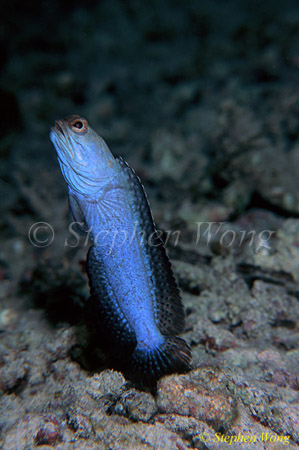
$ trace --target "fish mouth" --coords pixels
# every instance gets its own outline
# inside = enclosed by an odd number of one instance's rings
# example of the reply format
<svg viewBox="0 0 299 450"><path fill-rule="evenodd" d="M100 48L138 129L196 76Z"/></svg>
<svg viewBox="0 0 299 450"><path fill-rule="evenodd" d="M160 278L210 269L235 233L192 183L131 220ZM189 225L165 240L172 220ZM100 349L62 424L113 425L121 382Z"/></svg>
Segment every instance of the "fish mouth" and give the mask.
<svg viewBox="0 0 299 450"><path fill-rule="evenodd" d="M55 129L61 133L61 134L65 134L64 133L62 126L60 125L60 121L56 120L55 123L54 129Z"/></svg>
<svg viewBox="0 0 299 450"><path fill-rule="evenodd" d="M71 141L70 140L69 135L65 126L63 122L63 120L55 120L55 124L54 127L51 127L51 132L54 134L56 142L60 142L60 146L59 146L62 151L62 152L66 157L71 156L69 157L74 158L74 153Z"/></svg>
<svg viewBox="0 0 299 450"><path fill-rule="evenodd" d="M51 132L52 130L55 134L59 134L65 137L66 137L63 125L61 120L55 120L55 124L54 127L51 127Z"/></svg>

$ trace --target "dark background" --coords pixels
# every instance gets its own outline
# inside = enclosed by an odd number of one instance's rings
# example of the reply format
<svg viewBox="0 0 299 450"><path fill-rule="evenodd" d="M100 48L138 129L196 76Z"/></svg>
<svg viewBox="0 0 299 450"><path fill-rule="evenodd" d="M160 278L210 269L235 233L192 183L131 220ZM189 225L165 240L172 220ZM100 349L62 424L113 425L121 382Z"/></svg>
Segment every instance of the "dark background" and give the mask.
<svg viewBox="0 0 299 450"><path fill-rule="evenodd" d="M0 32L0 191L1 203L0 226L1 245L0 252L0 391L3 395L0 421L4 450L15 450L16 438L21 449L52 442L64 449L73 438L81 449L99 449L94 442L108 441L103 448L119 449L132 448L109 437L127 432L141 449L140 437L147 433L151 448L160 448L154 441L156 436L166 450L179 440L178 448L202 448L198 438L203 422L206 430L252 430L259 435L264 425L269 432L291 435L294 442L299 442L297 393L298 389L298 282L299 76L299 1L154 1L63 1L18 2L2 0ZM144 182L158 228L181 231L179 245L170 242L168 249L182 293L187 315L185 338L192 347L195 367L200 371L190 372L185 381L171 380L169 386L190 382L195 390L189 400L199 401L193 411L203 403L200 389L205 385L214 405L223 400L219 408L223 415L186 417L176 395L167 398L167 381L158 390L158 404L152 395L125 389L115 374L103 371L104 406L97 400L90 404L84 386L98 387L93 371L110 367L101 356L96 355L81 318L88 292L85 268L87 245L71 247L65 245L68 235L67 192L48 133L55 120L71 114L81 114L106 141L114 154L124 156ZM236 239L229 243L216 234L209 243L203 238L196 244L196 222L225 222L224 230L236 233ZM33 246L28 237L30 226L39 221L50 223L55 235L53 242L43 247ZM219 393L213 397L213 383L201 369L202 365L219 368ZM258 235L265 230L272 231L268 246L258 247L263 241ZM104 415L96 420L83 419L87 411ZM49 438L49 421L56 431L55 440ZM239 381L231 381L228 369L239 376ZM239 239L243 230L246 238L241 245ZM156 413L157 420L146 425ZM99 422L104 431L95 431Z"/></svg>

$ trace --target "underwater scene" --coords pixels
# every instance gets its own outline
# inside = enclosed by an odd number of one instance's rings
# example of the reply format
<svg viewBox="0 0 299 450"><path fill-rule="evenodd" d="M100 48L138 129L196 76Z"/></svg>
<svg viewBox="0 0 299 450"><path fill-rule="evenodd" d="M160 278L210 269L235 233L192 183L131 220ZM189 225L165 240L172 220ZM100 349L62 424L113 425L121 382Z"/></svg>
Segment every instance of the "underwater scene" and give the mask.
<svg viewBox="0 0 299 450"><path fill-rule="evenodd" d="M2 0L0 35L0 235L0 450L219 450L274 450L299 448L299 5L297 1L146 0L28 1Z"/></svg>

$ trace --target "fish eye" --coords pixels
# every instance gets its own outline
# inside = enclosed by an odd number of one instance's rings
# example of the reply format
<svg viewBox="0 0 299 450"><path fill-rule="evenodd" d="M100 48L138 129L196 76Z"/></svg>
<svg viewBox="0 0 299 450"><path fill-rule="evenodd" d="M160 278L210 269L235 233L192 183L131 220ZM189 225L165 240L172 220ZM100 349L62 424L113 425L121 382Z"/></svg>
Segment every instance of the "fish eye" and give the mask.
<svg viewBox="0 0 299 450"><path fill-rule="evenodd" d="M72 130L77 133L83 133L87 131L88 125L87 121L85 119L81 118L77 118L73 120L70 125Z"/></svg>

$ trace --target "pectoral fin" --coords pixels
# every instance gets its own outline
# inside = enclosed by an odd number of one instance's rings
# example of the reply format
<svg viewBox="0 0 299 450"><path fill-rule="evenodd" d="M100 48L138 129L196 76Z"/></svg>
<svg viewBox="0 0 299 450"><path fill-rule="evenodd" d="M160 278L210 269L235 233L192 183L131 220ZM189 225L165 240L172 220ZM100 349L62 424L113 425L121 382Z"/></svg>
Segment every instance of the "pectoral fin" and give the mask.
<svg viewBox="0 0 299 450"><path fill-rule="evenodd" d="M68 198L69 202L70 214L70 219L71 221L76 223L77 224L73 226L73 230L74 229L81 234L84 234L88 232L88 227L85 220L85 217L81 208L74 194L69 193Z"/></svg>

